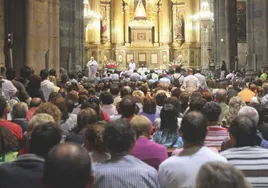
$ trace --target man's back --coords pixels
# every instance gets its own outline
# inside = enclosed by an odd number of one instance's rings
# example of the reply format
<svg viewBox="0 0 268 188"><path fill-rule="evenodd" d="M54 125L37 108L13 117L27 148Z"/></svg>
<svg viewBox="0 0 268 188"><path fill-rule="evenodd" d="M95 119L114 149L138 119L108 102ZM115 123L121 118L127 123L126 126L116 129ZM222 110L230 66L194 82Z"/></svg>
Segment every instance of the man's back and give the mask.
<svg viewBox="0 0 268 188"><path fill-rule="evenodd" d="M242 171L249 181L251 183L252 183L253 187L268 187L268 150L255 146L257 147L253 147L247 146L249 147L232 148L225 151L220 154L225 157L228 161L230 165L231 164Z"/></svg>
<svg viewBox="0 0 268 188"><path fill-rule="evenodd" d="M4 81L2 85L2 90L7 100L8 100L15 95L18 90L17 90L11 81L4 79L2 80Z"/></svg>
<svg viewBox="0 0 268 188"><path fill-rule="evenodd" d="M41 186L41 184L43 172L44 159L40 158L35 155L29 154L27 154L20 157L15 161L11 163L0 165L0 187L7 188L36 188Z"/></svg>
<svg viewBox="0 0 268 188"><path fill-rule="evenodd" d="M45 80L41 82L41 89L43 92L45 100L48 101L50 94L55 91L55 88L53 83L48 80Z"/></svg>
<svg viewBox="0 0 268 188"><path fill-rule="evenodd" d="M194 75L194 76L198 78L200 85L202 88L207 88L207 85L205 76L201 75L203 74L198 73Z"/></svg>
<svg viewBox="0 0 268 188"><path fill-rule="evenodd" d="M101 164L97 164L93 169L95 180L94 187L97 188L108 188L106 187L113 188L158 188L159 184L157 178L157 171L153 168L136 158L130 155L125 155L127 156L120 157L116 160L111 160L106 163Z"/></svg>
<svg viewBox="0 0 268 188"><path fill-rule="evenodd" d="M200 85L198 78L192 75L187 75L189 76L185 77L183 83L182 88L187 90L190 94L191 93L195 91L198 90L198 89Z"/></svg>
<svg viewBox="0 0 268 188"><path fill-rule="evenodd" d="M199 151L192 155L188 156L174 156L168 159L161 164L159 168L159 175L158 175L161 188L190 188L194 187L194 183L197 175L201 166L207 162L214 161L224 162L227 163L226 159L223 158L223 157L207 148L208 147L202 147Z"/></svg>

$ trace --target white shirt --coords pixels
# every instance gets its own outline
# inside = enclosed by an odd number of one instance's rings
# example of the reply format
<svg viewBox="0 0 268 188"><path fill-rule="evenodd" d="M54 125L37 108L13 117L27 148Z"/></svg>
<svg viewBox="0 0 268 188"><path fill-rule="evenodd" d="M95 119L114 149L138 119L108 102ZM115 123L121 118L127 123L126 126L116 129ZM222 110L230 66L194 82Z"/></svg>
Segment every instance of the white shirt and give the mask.
<svg viewBox="0 0 268 188"><path fill-rule="evenodd" d="M200 85L200 87L206 89L207 87L206 79L205 76L201 75L203 74L197 73L193 76L196 76L198 78Z"/></svg>
<svg viewBox="0 0 268 188"><path fill-rule="evenodd" d="M202 147L199 151L194 154L190 156L173 156L163 162L159 167L159 171L158 176L161 188L194 188L195 180L196 182L196 177L202 165L208 162L212 162L215 161L227 163L227 161L225 158L206 147Z"/></svg>
<svg viewBox="0 0 268 188"><path fill-rule="evenodd" d="M11 100L9 99L14 96L17 92L17 89L16 88L11 81L4 79L3 78L4 83L3 81L2 87L2 91L7 100Z"/></svg>
<svg viewBox="0 0 268 188"><path fill-rule="evenodd" d="M226 79L232 79L236 76L232 73L229 73L226 77Z"/></svg>
<svg viewBox="0 0 268 188"><path fill-rule="evenodd" d="M119 80L119 75L115 73L114 73L110 75L110 79L115 80Z"/></svg>
<svg viewBox="0 0 268 188"><path fill-rule="evenodd" d="M182 88L182 90L184 89L188 91L189 94L192 94L193 92L198 90L200 86L200 84L198 78L192 75L188 75L188 76L184 78L183 84L181 88Z"/></svg>
<svg viewBox="0 0 268 188"><path fill-rule="evenodd" d="M159 82L160 84L169 85L170 85L171 81L166 77L164 77L160 79Z"/></svg>
<svg viewBox="0 0 268 188"><path fill-rule="evenodd" d="M134 72L131 76L130 79L133 81L138 81L142 78L141 77L138 73Z"/></svg>
<svg viewBox="0 0 268 188"><path fill-rule="evenodd" d="M179 84L182 85L183 84L184 76L183 75L179 73L175 73L172 77L173 83L175 79L178 79L179 80Z"/></svg>
<svg viewBox="0 0 268 188"><path fill-rule="evenodd" d="M44 95L45 100L48 101L50 94L55 91L55 87L53 83L48 80L45 80L41 82L41 89Z"/></svg>
<svg viewBox="0 0 268 188"><path fill-rule="evenodd" d="M130 62L129 65L129 70L135 71L134 70L136 69L136 65L133 61L133 63Z"/></svg>
<svg viewBox="0 0 268 188"><path fill-rule="evenodd" d="M147 73L148 69L144 67L142 68L143 67L139 68L137 72L141 74L142 75L144 75L146 71Z"/></svg>

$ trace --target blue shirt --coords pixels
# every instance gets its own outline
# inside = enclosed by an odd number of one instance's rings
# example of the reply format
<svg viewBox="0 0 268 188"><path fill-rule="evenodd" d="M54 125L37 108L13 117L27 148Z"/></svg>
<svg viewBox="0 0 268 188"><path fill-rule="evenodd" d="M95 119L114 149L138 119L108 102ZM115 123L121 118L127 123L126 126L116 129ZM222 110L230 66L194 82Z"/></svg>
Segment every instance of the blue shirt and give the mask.
<svg viewBox="0 0 268 188"><path fill-rule="evenodd" d="M156 132L155 133L153 136L152 141L157 142L155 143L161 144L168 148L182 148L183 146L183 142L181 137L179 137L178 133L171 133L167 131L163 130L160 130Z"/></svg>
<svg viewBox="0 0 268 188"><path fill-rule="evenodd" d="M96 164L93 168L94 175L95 179L94 184L94 188L159 188L159 184L157 176L157 172L154 168L150 166L138 159L130 155L116 157L110 160L105 163L100 164Z"/></svg>

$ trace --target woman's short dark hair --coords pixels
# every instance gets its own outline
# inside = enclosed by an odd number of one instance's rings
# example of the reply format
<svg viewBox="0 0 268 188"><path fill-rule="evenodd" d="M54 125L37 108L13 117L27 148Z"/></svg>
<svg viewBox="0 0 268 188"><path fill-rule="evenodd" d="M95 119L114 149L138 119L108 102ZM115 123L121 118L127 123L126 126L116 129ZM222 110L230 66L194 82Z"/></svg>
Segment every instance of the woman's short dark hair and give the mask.
<svg viewBox="0 0 268 188"><path fill-rule="evenodd" d="M204 143L207 134L207 130L208 122L205 116L200 112L196 111L194 111L187 113L183 118L181 124L180 132L181 132L183 136L182 136L184 140L188 142L188 143L195 144L199 145Z"/></svg>
<svg viewBox="0 0 268 188"><path fill-rule="evenodd" d="M172 89L171 92L171 96L174 97L178 98L179 99L181 91L180 88L174 88L176 89Z"/></svg>
<svg viewBox="0 0 268 188"><path fill-rule="evenodd" d="M118 84L112 84L110 88L110 91L112 95L118 95L120 91Z"/></svg>
<svg viewBox="0 0 268 188"><path fill-rule="evenodd" d="M206 117L208 121L213 122L217 122L219 119L221 112L221 107L215 102L207 102L204 106L202 111Z"/></svg>
<svg viewBox="0 0 268 188"><path fill-rule="evenodd" d="M36 75L32 75L30 79L30 81L28 85L30 88L36 89L40 89L42 80L40 76Z"/></svg>
<svg viewBox="0 0 268 188"><path fill-rule="evenodd" d="M202 98L203 98L208 102L212 101L213 100L213 96L211 92L205 91L207 92L203 92L202 94Z"/></svg>
<svg viewBox="0 0 268 188"><path fill-rule="evenodd" d="M31 135L30 144L30 153L32 153L38 155L42 157L46 157L47 154L52 147L60 143L61 137L61 133L60 129L56 128L56 124L49 122L51 123L47 123L36 126L33 131Z"/></svg>
<svg viewBox="0 0 268 188"><path fill-rule="evenodd" d="M97 151L101 153L106 152L107 149L106 148L104 144L102 139L103 133L105 129L105 127L107 123L105 121L101 121L96 123L95 124L89 125L86 133L87 149L90 151Z"/></svg>
<svg viewBox="0 0 268 188"><path fill-rule="evenodd" d="M46 69L44 69L40 71L40 76L42 80L44 80L48 78L49 74L48 70Z"/></svg>
<svg viewBox="0 0 268 188"><path fill-rule="evenodd" d="M155 99L154 99L150 97L146 97L145 99L144 97L143 104L143 112L147 113L148 114L155 114L156 112L156 103Z"/></svg>
<svg viewBox="0 0 268 188"><path fill-rule="evenodd" d="M118 120L113 121L109 123L108 123L103 134L103 139L104 143L108 150L112 153L117 153L128 152L131 148L135 142L135 132L132 128L131 126L126 119L120 119Z"/></svg>
<svg viewBox="0 0 268 188"><path fill-rule="evenodd" d="M129 90L130 89L128 89L124 87L124 89L123 87L120 91L120 97L123 98L126 96L131 94Z"/></svg>
<svg viewBox="0 0 268 188"><path fill-rule="evenodd" d="M166 93L165 92L161 92L159 93L155 96L156 102L158 106L163 106L164 104L164 102L167 97Z"/></svg>
<svg viewBox="0 0 268 188"><path fill-rule="evenodd" d="M88 125L96 123L98 121L98 117L96 111L94 109L90 108L85 108L87 109L83 109L78 113L77 120L77 128L78 128L77 132L81 132L79 131L82 130L82 129L87 127Z"/></svg>
<svg viewBox="0 0 268 188"><path fill-rule="evenodd" d="M198 98L192 98L190 101L190 103L189 108L190 106L190 111L198 111L202 112L203 108L203 107L206 103L208 101L204 100L206 99L200 98L196 97Z"/></svg>
<svg viewBox="0 0 268 188"><path fill-rule="evenodd" d="M179 100L180 99L178 99L175 97L171 97L167 98L164 102L164 104L172 104L175 108L176 111L178 115L177 115L179 118L181 111L181 104Z"/></svg>
<svg viewBox="0 0 268 188"><path fill-rule="evenodd" d="M107 105L113 104L114 100L112 94L110 92L106 91L104 93L103 91L100 95L100 99L102 102L102 104Z"/></svg>
<svg viewBox="0 0 268 188"><path fill-rule="evenodd" d="M56 78L57 73L55 69L50 69L49 74L51 76L55 76Z"/></svg>
<svg viewBox="0 0 268 188"><path fill-rule="evenodd" d="M130 96L127 96L125 97L120 101L119 106L119 110L123 118L129 118L135 114L136 110L136 103L134 99Z"/></svg>

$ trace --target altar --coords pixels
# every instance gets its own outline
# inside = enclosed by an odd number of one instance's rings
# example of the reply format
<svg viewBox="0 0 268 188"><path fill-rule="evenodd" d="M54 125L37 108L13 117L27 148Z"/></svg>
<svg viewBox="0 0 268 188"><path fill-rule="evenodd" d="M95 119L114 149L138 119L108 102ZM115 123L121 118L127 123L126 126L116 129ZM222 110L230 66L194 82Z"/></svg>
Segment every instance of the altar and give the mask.
<svg viewBox="0 0 268 188"><path fill-rule="evenodd" d="M93 55L100 65L99 67L104 67L106 62L110 60L117 61L117 70L125 70L128 66L128 64L132 58L138 67L144 66L150 69L167 69L169 62L177 59L182 56L184 60L184 67L198 68L200 65L200 45L197 31L188 28L194 24L189 20L185 1L179 1L167 0L160 3L156 0L134 0L116 0L110 1L100 2L100 12L102 17L99 21L101 27L98 30L96 39L96 28L90 29L87 23L86 32L86 60ZM123 13L120 14L120 11L113 9L113 7L121 7ZM96 1L94 0L94 5L96 7Z"/></svg>

